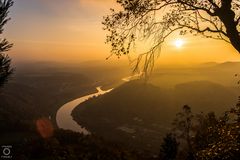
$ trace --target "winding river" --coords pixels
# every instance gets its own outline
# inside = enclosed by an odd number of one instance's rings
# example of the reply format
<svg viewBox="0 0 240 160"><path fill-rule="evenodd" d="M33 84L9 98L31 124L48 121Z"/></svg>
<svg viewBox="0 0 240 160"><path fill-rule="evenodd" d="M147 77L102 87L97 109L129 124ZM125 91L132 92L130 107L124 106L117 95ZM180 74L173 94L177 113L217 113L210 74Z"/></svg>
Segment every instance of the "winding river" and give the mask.
<svg viewBox="0 0 240 160"><path fill-rule="evenodd" d="M93 98L91 97L102 95L111 91L113 89L107 90L105 91L101 90L101 87L97 87L97 92L89 95L84 96L69 102L63 105L57 112L56 116L56 120L58 127L66 130L70 130L75 132L79 132L87 135L91 133L84 128L79 125L78 124L77 122L73 120L73 118L71 114L74 109L80 104L84 102L90 98Z"/></svg>
<svg viewBox="0 0 240 160"><path fill-rule="evenodd" d="M100 88L102 87L98 87L96 88L97 92L96 93L90 94L79 98L69 102L65 104L59 108L56 114L56 122L58 127L66 130L70 130L76 132L82 133L86 135L91 134L87 129L81 126L75 121L74 120L71 114L72 114L72 111L80 104L86 101L90 98L105 94L109 92L114 89L105 90L105 91ZM133 78L137 78L142 74L138 74L136 75L131 76L121 79L126 82L127 82L133 79Z"/></svg>

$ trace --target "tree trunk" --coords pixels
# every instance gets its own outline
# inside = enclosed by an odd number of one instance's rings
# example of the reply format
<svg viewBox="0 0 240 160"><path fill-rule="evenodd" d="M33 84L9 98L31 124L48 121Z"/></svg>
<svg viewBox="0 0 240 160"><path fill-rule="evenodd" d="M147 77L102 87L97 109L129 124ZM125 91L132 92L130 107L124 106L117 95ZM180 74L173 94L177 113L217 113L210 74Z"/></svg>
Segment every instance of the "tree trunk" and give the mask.
<svg viewBox="0 0 240 160"><path fill-rule="evenodd" d="M232 27L231 22L230 24L226 24L224 23L227 29L227 34L233 47L240 53L240 37L236 27Z"/></svg>
<svg viewBox="0 0 240 160"><path fill-rule="evenodd" d="M240 53L240 34L237 29L237 25L238 25L234 20L235 16L235 14L231 9L231 1L229 0L223 0L222 5L222 6L217 12L217 14L221 20L224 24L226 28L227 36L229 39L233 47Z"/></svg>
<svg viewBox="0 0 240 160"><path fill-rule="evenodd" d="M229 20L223 21L224 24L226 28L227 35L233 47L240 53L240 36L238 32L236 24L234 20L233 18L233 20Z"/></svg>

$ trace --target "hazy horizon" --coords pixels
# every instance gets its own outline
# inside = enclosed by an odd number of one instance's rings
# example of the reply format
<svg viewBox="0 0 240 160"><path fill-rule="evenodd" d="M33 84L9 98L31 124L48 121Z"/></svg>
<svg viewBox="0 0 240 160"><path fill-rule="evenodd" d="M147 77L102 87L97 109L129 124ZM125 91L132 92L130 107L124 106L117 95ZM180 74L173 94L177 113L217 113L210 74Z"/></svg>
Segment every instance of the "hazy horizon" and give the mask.
<svg viewBox="0 0 240 160"><path fill-rule="evenodd" d="M102 26L101 22L104 16L109 13L109 8L118 8L114 0L58 0L49 1L45 0L23 0L15 2L14 6L10 10L11 19L5 28L4 36L11 42L15 44L9 54L15 62L28 61L41 61L68 62L78 63L91 60L105 60L110 54L110 47L104 43L105 41L106 32L102 30ZM236 61L240 58L238 54L231 45L225 42L198 37L186 36L179 36L178 34L174 34L167 39L163 47L159 61L162 63L179 64L212 62ZM176 48L173 44L175 40L180 38L185 41L181 48ZM141 46L138 48L142 49L147 48L147 46ZM117 59L114 55L112 59ZM120 58L127 59L126 57L122 57Z"/></svg>

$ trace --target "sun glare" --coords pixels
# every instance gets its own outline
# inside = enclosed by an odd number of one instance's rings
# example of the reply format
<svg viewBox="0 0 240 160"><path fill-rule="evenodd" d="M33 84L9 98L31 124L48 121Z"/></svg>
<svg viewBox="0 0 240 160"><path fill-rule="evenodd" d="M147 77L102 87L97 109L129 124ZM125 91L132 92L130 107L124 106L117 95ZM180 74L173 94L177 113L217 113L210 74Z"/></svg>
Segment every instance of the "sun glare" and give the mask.
<svg viewBox="0 0 240 160"><path fill-rule="evenodd" d="M184 42L182 39L178 39L174 41L174 43L175 47L180 48L183 46Z"/></svg>

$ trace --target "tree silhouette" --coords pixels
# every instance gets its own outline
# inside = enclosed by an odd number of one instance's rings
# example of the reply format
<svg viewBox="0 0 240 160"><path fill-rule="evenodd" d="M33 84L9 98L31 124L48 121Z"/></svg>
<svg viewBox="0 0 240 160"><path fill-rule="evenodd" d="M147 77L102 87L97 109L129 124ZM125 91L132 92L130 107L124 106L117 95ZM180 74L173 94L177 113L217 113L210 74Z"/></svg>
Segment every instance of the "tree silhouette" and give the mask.
<svg viewBox="0 0 240 160"><path fill-rule="evenodd" d="M214 112L211 112L206 115L203 114L203 113L195 115L197 117L198 125L196 129L196 134L194 138L194 149L198 151L201 150L202 150L207 147L209 147L207 146L215 141L216 141L218 133L217 132L217 127L218 121L217 117L216 117ZM211 133L209 132L211 129Z"/></svg>
<svg viewBox="0 0 240 160"><path fill-rule="evenodd" d="M228 111L225 111L223 115L218 118L216 117L214 112L211 112L206 115L202 113L200 114L193 114L190 107L185 105L183 108L182 112L180 112L176 115L176 119L174 121L174 133L179 143L179 151L177 155L177 159L186 159L190 160L195 159L207 159L215 160L221 159L232 160L239 159L240 153L240 126L240 105L239 101L236 106L235 106ZM184 145L186 141L187 149Z"/></svg>
<svg viewBox="0 0 240 160"><path fill-rule="evenodd" d="M206 131L205 129L206 134L207 133L205 138L200 140L207 142L208 143L205 147L201 149L200 147L198 151L197 150L196 156L200 159L210 159L215 160L222 159L231 160L235 160L239 159L240 153L240 126L239 128L240 123L239 119L240 115L240 107L239 103L229 111L226 111L223 116L218 119L216 124L213 126L209 125Z"/></svg>
<svg viewBox="0 0 240 160"><path fill-rule="evenodd" d="M140 54L137 59L134 71L139 71L139 66L142 59L144 62L143 72L151 71L155 60L158 54L157 49L159 49L166 38L174 32L178 31L182 35L189 33L193 35L201 35L207 38L210 38L223 40L229 43L240 53L240 1L238 0L117 0L117 3L121 5L121 9L118 11L111 9L112 13L104 18L103 24L105 30L110 31L106 39L106 43L110 43L112 48L111 53L119 56L129 54L131 49L137 40L144 40L148 39L152 40L152 46L146 53Z"/></svg>
<svg viewBox="0 0 240 160"><path fill-rule="evenodd" d="M193 135L194 129L194 115L191 110L191 109L188 105L184 105L182 109L182 112L177 113L176 117L173 123L174 127L174 130L176 135L178 139L182 139L182 140L186 141L187 149L187 153L186 158L189 160L194 159L193 156L194 153L193 148L193 141L194 133Z"/></svg>
<svg viewBox="0 0 240 160"><path fill-rule="evenodd" d="M9 49L11 49L13 45L14 44L9 43L5 38L1 38L0 43L0 87L6 82L13 71L13 70L11 67L11 60L7 54L5 52L9 51ZM10 19L9 17L8 19L9 8L13 5L13 1L11 0L0 0L0 35L3 33L4 29L4 27L6 24Z"/></svg>
<svg viewBox="0 0 240 160"><path fill-rule="evenodd" d="M167 134L165 138L163 140L163 144L161 145L160 154L160 159L163 160L175 160L178 152L178 148L179 144L176 139L174 135L170 133L168 134Z"/></svg>

